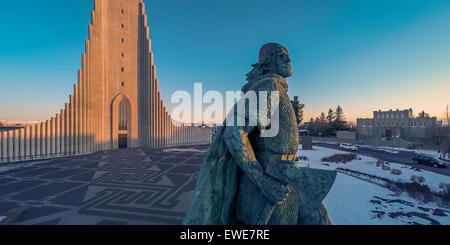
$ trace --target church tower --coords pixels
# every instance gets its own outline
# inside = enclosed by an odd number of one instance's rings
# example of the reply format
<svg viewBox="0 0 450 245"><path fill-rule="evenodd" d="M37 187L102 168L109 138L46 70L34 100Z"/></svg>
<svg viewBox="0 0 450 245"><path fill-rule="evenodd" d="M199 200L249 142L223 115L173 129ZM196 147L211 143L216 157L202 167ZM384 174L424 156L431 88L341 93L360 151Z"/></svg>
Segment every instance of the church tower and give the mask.
<svg viewBox="0 0 450 245"><path fill-rule="evenodd" d="M144 3L140 0L95 0L95 7L92 13L92 22L89 26L89 38L86 42L86 52L82 56L82 68L79 72L79 81L75 89L75 99L80 125L75 125L83 136L81 144L83 148L88 148L93 151L121 148L145 146L149 146L151 109L152 99L156 99L158 103L162 103L158 95L158 82L155 77L155 69Z"/></svg>
<svg viewBox="0 0 450 245"><path fill-rule="evenodd" d="M92 21L89 27L89 36L85 43L85 52L81 57L81 68L78 72L78 81L74 86L74 91L60 113L48 120L39 124L15 130L0 131L0 162L7 162L58 157L62 156L87 154L99 151L126 148L153 148L203 144L211 143L211 129L179 125L175 125L161 98L158 80L155 75L156 71L145 11L145 6L142 0L94 0L94 9L91 15Z"/></svg>

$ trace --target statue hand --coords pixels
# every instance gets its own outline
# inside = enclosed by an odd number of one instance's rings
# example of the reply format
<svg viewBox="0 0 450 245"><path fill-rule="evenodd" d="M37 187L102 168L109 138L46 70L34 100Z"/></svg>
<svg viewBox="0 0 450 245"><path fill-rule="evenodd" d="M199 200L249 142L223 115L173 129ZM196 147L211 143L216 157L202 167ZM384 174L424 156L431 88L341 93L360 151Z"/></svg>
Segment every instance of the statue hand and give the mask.
<svg viewBox="0 0 450 245"><path fill-rule="evenodd" d="M297 121L298 125L299 124L303 121L303 110L305 106L304 104L301 104L297 101L291 101L295 114Z"/></svg>
<svg viewBox="0 0 450 245"><path fill-rule="evenodd" d="M284 184L276 179L268 175L263 175L260 180L258 184L258 186L263 194L267 198L274 203L280 204L284 202L285 201L287 197L289 192L286 184Z"/></svg>

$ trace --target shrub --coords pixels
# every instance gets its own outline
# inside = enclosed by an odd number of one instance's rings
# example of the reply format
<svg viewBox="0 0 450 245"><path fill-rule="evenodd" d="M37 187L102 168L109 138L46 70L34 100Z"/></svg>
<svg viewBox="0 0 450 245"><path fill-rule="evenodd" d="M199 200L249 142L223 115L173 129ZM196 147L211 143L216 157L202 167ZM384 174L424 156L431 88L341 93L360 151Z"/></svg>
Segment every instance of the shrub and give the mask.
<svg viewBox="0 0 450 245"><path fill-rule="evenodd" d="M444 189L446 189L450 190L450 184L446 183L440 183L439 186L439 188Z"/></svg>
<svg viewBox="0 0 450 245"><path fill-rule="evenodd" d="M378 159L376 163L376 165L377 167L382 166L384 165L384 161Z"/></svg>
<svg viewBox="0 0 450 245"><path fill-rule="evenodd" d="M350 162L358 158L356 154L335 154L335 155L328 157L322 159L322 162L341 163L345 163Z"/></svg>
<svg viewBox="0 0 450 245"><path fill-rule="evenodd" d="M412 175L410 179L412 181L416 183L420 183L421 184L425 182L425 178L421 176Z"/></svg>

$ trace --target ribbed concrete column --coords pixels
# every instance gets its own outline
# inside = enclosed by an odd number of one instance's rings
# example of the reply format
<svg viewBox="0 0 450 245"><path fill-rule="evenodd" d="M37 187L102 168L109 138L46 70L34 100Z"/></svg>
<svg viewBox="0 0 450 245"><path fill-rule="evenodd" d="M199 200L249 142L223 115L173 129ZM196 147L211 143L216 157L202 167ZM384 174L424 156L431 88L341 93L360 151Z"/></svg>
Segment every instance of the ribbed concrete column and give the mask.
<svg viewBox="0 0 450 245"><path fill-rule="evenodd" d="M25 157L25 149L26 151L25 142L26 144L25 137L25 128L21 128L20 130L19 128L19 156L20 160L23 160Z"/></svg>
<svg viewBox="0 0 450 245"><path fill-rule="evenodd" d="M183 146L184 146L185 142L185 134L186 136L185 131L185 127L183 123L180 129L180 145Z"/></svg>
<svg viewBox="0 0 450 245"><path fill-rule="evenodd" d="M181 124L179 131L179 134L180 144L178 145L183 146L184 144L184 137L185 135L184 131L185 127L184 129L184 124Z"/></svg>
<svg viewBox="0 0 450 245"><path fill-rule="evenodd" d="M61 128L60 124L61 122L61 118L60 114L58 114L56 115L55 124L55 154L58 156L62 155L61 154L61 141L60 128Z"/></svg>
<svg viewBox="0 0 450 245"><path fill-rule="evenodd" d="M14 160L17 160L19 156L19 131L17 130L13 130L13 147L14 151L13 152L13 156Z"/></svg>
<svg viewBox="0 0 450 245"><path fill-rule="evenodd" d="M6 144L6 132L4 131L0 131L0 162L6 162L7 145Z"/></svg>
<svg viewBox="0 0 450 245"><path fill-rule="evenodd" d="M87 147L87 131L86 127L87 119L86 120L87 113L86 115L87 107L87 102L86 98L87 94L87 88L86 90L87 84L87 61L86 56L84 53L82 56L82 66L81 79L82 83L81 88L81 108L80 115L81 113L82 137L82 141L83 153L85 154L88 152Z"/></svg>
<svg viewBox="0 0 450 245"><path fill-rule="evenodd" d="M65 104L64 115L64 133L65 131L64 139L65 147L64 145L66 155L70 155L71 154L70 141L70 116L69 107L69 103L67 103Z"/></svg>
<svg viewBox="0 0 450 245"><path fill-rule="evenodd" d="M14 134L12 130L8 130L10 131L7 131L7 157L8 161L12 161L14 156Z"/></svg>
<svg viewBox="0 0 450 245"><path fill-rule="evenodd" d="M85 109L84 113L85 117L85 125L84 123L86 138L86 152L91 154L92 150L92 129L91 106L91 96L90 98L91 92L92 74L92 70L90 66L92 62L91 61L91 48L90 41L86 40L85 46L86 52L85 58L86 64L86 71L85 78L86 76L85 82L86 80L85 87Z"/></svg>
<svg viewBox="0 0 450 245"><path fill-rule="evenodd" d="M25 128L22 128L18 130L19 136L19 159L22 160L25 158Z"/></svg>
<svg viewBox="0 0 450 245"><path fill-rule="evenodd" d="M69 111L69 145L70 154L73 155L75 150L74 143L74 120L74 96L72 95L70 95Z"/></svg>
<svg viewBox="0 0 450 245"><path fill-rule="evenodd" d="M180 146L182 141L181 140L181 128L182 130L181 126L182 127L178 122L177 131L177 146Z"/></svg>
<svg viewBox="0 0 450 245"><path fill-rule="evenodd" d="M36 155L36 125L32 125L30 129L30 155L32 159L34 159Z"/></svg>
<svg viewBox="0 0 450 245"><path fill-rule="evenodd" d="M195 130L194 136L195 142L195 144L198 144L199 142L199 132L200 128L196 127Z"/></svg>
<svg viewBox="0 0 450 245"><path fill-rule="evenodd" d="M79 102L79 89L78 85L75 85L74 88L74 107L73 105L74 113L74 120L73 118L74 124L74 148L75 154L79 154L80 151L79 146Z"/></svg>
<svg viewBox="0 0 450 245"><path fill-rule="evenodd" d="M45 150L46 157L50 157L51 151L51 137L50 126L50 121L47 120L45 123L45 134L46 148L46 152Z"/></svg>
<svg viewBox="0 0 450 245"><path fill-rule="evenodd" d="M66 145L66 128L65 124L66 120L66 114L65 109L62 109L60 115L61 115L60 120L60 143L61 153L62 155L66 155L66 150L67 152Z"/></svg>
<svg viewBox="0 0 450 245"><path fill-rule="evenodd" d="M163 139L162 137L163 143L162 141L163 147L166 147L166 141L167 137L166 128L166 113L164 105L164 103L162 103L162 129Z"/></svg>
<svg viewBox="0 0 450 245"><path fill-rule="evenodd" d="M40 127L40 136L39 140L40 142L40 152L41 158L45 158L46 152L46 144L45 123L43 122L41 122Z"/></svg>
<svg viewBox="0 0 450 245"><path fill-rule="evenodd" d="M169 132L170 130L169 135L170 138L169 142L169 146L172 147L173 145L173 127L171 119L171 117L169 117Z"/></svg>
<svg viewBox="0 0 450 245"><path fill-rule="evenodd" d="M51 121L49 120L48 119L45 123L45 132L46 138L45 136L46 142L46 155L47 157L51 157Z"/></svg>
<svg viewBox="0 0 450 245"><path fill-rule="evenodd" d="M31 141L30 143L31 135L31 128L30 126L26 126L24 130L25 130L25 134L24 141L25 141L24 146L25 150L24 151L24 157L25 159L29 159L31 155Z"/></svg>
<svg viewBox="0 0 450 245"><path fill-rule="evenodd" d="M189 137L189 126L185 126L185 137L184 135L185 140L184 145L188 145Z"/></svg>
<svg viewBox="0 0 450 245"><path fill-rule="evenodd" d="M41 141L41 125L40 123L35 125L35 153L36 158L40 158L42 153L41 146L42 148Z"/></svg>
<svg viewBox="0 0 450 245"><path fill-rule="evenodd" d="M56 121L55 117L52 117L50 121L50 150L49 154L53 157L54 157L56 150L56 144L55 146L56 139L55 141L56 135L55 130L56 124L55 119Z"/></svg>

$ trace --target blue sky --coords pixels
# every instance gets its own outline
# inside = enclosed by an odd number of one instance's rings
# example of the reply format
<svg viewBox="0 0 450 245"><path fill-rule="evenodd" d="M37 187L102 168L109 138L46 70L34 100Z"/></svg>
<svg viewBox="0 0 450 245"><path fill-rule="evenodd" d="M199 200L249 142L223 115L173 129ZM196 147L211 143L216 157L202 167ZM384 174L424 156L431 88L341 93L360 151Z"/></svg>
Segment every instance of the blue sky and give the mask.
<svg viewBox="0 0 450 245"><path fill-rule="evenodd" d="M193 82L202 82L205 90L239 90L245 82L245 75L256 61L259 48L265 43L275 41L284 44L291 53L294 76L288 80L291 96L298 95L302 102L306 104L305 115L308 119L339 104L343 107L348 119L352 120L357 117L370 117L373 110L413 108L417 112L422 109L439 118L450 101L450 1L380 0L283 0L279 1L259 0L235 0L221 1L199 0L145 0L158 75L164 100L168 102L172 93L179 89L193 91ZM58 0L3 1L0 19L3 34L0 40L0 120L45 120L60 110L66 102L76 80L76 70L80 68L80 58L84 48L93 0L62 1Z"/></svg>

